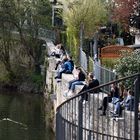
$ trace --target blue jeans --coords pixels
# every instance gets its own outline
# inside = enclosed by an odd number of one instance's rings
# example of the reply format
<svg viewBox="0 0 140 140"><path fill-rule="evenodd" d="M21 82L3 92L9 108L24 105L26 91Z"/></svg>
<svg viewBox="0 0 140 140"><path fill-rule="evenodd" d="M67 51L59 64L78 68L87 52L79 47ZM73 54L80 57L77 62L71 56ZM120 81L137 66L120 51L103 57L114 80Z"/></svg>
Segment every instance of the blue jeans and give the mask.
<svg viewBox="0 0 140 140"><path fill-rule="evenodd" d="M120 103L119 98L113 97L112 99L112 103L113 103L115 107L114 106L114 111L116 114L120 114L120 110L121 106Z"/></svg>
<svg viewBox="0 0 140 140"><path fill-rule="evenodd" d="M56 77L61 79L62 77L62 73L65 73L67 71L64 69L60 70L62 71L57 72L57 76Z"/></svg>
<svg viewBox="0 0 140 140"><path fill-rule="evenodd" d="M72 85L68 87L70 88L69 89L73 90L71 91L74 92L76 84L77 85L84 85L83 82L84 81L80 81L76 80L70 84Z"/></svg>
<svg viewBox="0 0 140 140"><path fill-rule="evenodd" d="M115 105L114 111L115 113L120 115L121 107L120 102L117 102Z"/></svg>
<svg viewBox="0 0 140 140"><path fill-rule="evenodd" d="M69 85L68 89L70 90L72 85L72 83L79 81L76 79L69 81Z"/></svg>

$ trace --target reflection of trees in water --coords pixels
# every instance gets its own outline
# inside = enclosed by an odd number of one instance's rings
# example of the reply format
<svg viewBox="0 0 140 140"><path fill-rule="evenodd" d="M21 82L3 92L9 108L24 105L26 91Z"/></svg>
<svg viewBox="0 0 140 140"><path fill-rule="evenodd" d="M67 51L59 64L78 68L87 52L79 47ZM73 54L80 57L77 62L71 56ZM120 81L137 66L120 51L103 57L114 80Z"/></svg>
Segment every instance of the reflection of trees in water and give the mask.
<svg viewBox="0 0 140 140"><path fill-rule="evenodd" d="M0 139L3 140L3 139L7 140L11 140L11 136L12 138L12 140L27 140L31 139L32 140L36 139L43 140L51 139L50 135L50 130L49 132L47 131L51 128L48 128L48 130L46 130L45 125L45 110L43 101L43 97L42 97L38 95L27 95L22 94L18 95L9 94L7 95L0 95L0 120L1 118L0 125ZM49 133L49 134L45 134L48 132Z"/></svg>

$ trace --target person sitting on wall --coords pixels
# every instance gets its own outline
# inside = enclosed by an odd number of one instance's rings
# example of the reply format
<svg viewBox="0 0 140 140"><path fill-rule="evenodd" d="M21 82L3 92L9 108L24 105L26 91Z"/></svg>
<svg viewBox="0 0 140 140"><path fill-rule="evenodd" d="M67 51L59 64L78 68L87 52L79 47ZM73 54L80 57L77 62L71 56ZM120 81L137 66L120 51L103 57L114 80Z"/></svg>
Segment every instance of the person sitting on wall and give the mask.
<svg viewBox="0 0 140 140"><path fill-rule="evenodd" d="M50 56L55 56L57 58L62 58L64 54L65 55L66 54L64 48L62 44L61 43L56 45L55 52L54 50Z"/></svg>
<svg viewBox="0 0 140 140"><path fill-rule="evenodd" d="M62 66L58 69L57 76L54 78L57 79L61 79L62 77L62 73L72 74L73 68L71 62L69 60L65 60L64 58L64 63L60 65Z"/></svg>
<svg viewBox="0 0 140 140"><path fill-rule="evenodd" d="M69 60L68 59L67 55L64 55L62 59L63 60L60 60L56 63L55 70L59 71L65 62Z"/></svg>
<svg viewBox="0 0 140 140"><path fill-rule="evenodd" d="M87 78L88 78L86 82L86 83L83 88L79 93L83 92L84 91L89 90L98 86L99 86L99 82L98 79L94 78L94 77L93 73L89 73ZM87 101L88 101L88 93L87 93L83 95L82 96L82 100ZM96 89L90 92L98 93L99 91L99 89Z"/></svg>
<svg viewBox="0 0 140 140"><path fill-rule="evenodd" d="M84 73L80 67L76 67L76 69L78 73L78 74L77 78L74 79L69 82L69 86L68 89L64 94L64 96L72 96L74 94L75 86L78 85L84 85L84 82L86 77Z"/></svg>
<svg viewBox="0 0 140 140"><path fill-rule="evenodd" d="M111 85L111 89L109 94L107 95L109 96L104 97L102 103L101 107L98 108L98 110L102 110L102 112L101 116L102 116L106 115L106 111L107 109L108 103L111 103L112 102L112 98L114 97L119 98L119 89L115 83Z"/></svg>
<svg viewBox="0 0 140 140"><path fill-rule="evenodd" d="M121 116L123 108L124 109L125 109L129 111L134 111L134 94L132 90L127 90L129 91L125 90L124 91L123 96L124 94L124 98L121 102L119 99L114 99L116 98L115 96L112 100L113 105L114 103L114 111L112 112L114 117L118 117Z"/></svg>

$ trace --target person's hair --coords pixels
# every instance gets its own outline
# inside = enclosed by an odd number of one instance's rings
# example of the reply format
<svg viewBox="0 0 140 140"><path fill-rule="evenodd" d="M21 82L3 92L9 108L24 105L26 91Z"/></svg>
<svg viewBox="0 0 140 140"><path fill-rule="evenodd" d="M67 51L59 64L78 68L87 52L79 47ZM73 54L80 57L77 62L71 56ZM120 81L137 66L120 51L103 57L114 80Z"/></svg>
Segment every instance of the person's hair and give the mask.
<svg viewBox="0 0 140 140"><path fill-rule="evenodd" d="M94 77L93 73L89 73L89 76L92 80Z"/></svg>
<svg viewBox="0 0 140 140"><path fill-rule="evenodd" d="M77 70L81 71L83 70L79 67L78 66Z"/></svg>
<svg viewBox="0 0 140 140"><path fill-rule="evenodd" d="M133 90L129 89L128 92L128 94L134 96L134 94Z"/></svg>
<svg viewBox="0 0 140 140"><path fill-rule="evenodd" d="M72 56L70 54L69 58L72 59Z"/></svg>
<svg viewBox="0 0 140 140"><path fill-rule="evenodd" d="M65 45L61 44L61 50L65 51L64 46Z"/></svg>

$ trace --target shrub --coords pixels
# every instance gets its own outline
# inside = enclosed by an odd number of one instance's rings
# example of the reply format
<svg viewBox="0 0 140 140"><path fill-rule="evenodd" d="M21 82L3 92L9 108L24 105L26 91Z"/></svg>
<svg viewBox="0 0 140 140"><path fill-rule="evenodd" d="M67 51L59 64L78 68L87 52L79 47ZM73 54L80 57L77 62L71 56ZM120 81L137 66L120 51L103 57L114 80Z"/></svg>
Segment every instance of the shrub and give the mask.
<svg viewBox="0 0 140 140"><path fill-rule="evenodd" d="M104 67L105 65L105 67L110 69L114 69L115 65L116 65L117 59L111 58L102 58L101 62Z"/></svg>
<svg viewBox="0 0 140 140"><path fill-rule="evenodd" d="M43 88L43 76L39 74L35 74L35 73L31 75L31 80L39 91L41 89Z"/></svg>
<svg viewBox="0 0 140 140"><path fill-rule="evenodd" d="M123 51L122 53L122 57L118 60L116 66L115 64L115 69L119 77L124 77L129 76L136 73L140 72L140 50L138 50L131 52ZM131 84L132 84L133 81L128 80L125 84L127 87Z"/></svg>

